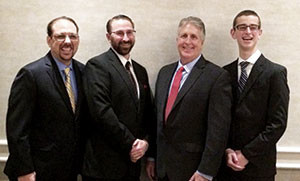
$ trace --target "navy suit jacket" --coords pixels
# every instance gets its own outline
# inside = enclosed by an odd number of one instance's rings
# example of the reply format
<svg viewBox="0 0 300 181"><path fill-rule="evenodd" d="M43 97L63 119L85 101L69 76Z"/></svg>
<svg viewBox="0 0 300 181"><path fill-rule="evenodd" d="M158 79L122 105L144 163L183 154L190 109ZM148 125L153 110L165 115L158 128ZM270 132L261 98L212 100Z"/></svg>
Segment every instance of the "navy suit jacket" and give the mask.
<svg viewBox="0 0 300 181"><path fill-rule="evenodd" d="M80 153L81 133L80 129L83 118L83 106L84 98L82 82L82 73L84 65L73 59L73 66L77 83L78 97L75 115L73 112L68 95L61 76L59 72L56 64L50 52L45 56L38 60L23 67L18 73L14 81L10 92L6 126L9 153L9 157L4 172L8 175L10 179L16 179L16 177L30 173L35 171L37 180L69 180L78 174L80 169L81 157Z"/></svg>
<svg viewBox="0 0 300 181"><path fill-rule="evenodd" d="M133 68L136 75L140 91L140 98L138 99L134 91L134 87L126 70L117 56L111 48L108 51L89 60L86 65L85 72L84 85L91 114L92 120L90 124L90 130L88 137L84 159L83 174L87 176L95 178L120 179L126 176L139 177L141 169L140 160L136 163L131 163L129 154L135 139L145 139L150 141L149 136L151 131L155 129L152 125L155 125L151 92L148 80L146 69L136 62L132 61Z"/></svg>
<svg viewBox="0 0 300 181"><path fill-rule="evenodd" d="M157 172L159 177L162 178L167 174L170 180L175 181L182 181L189 180L197 170L204 174L215 176L220 165L222 156L224 152L229 131L231 116L232 93L229 74L223 69L206 60L202 55L192 70L179 92L172 109L164 126L164 115L170 84L178 63L173 63L162 68L159 73L156 84L155 101L157 116Z"/></svg>
<svg viewBox="0 0 300 181"><path fill-rule="evenodd" d="M249 161L248 165L246 167L241 173L252 177L268 177L276 174L276 144L283 134L286 128L288 111L289 95L289 89L287 83L287 71L285 67L274 63L261 55L253 67L247 81L243 92L239 96L238 85L237 60L224 67L231 75L234 99L234 103L232 113L233 117L231 126L230 137L228 147L237 150L241 150L242 152ZM235 172L229 171L227 175L231 172Z"/></svg>

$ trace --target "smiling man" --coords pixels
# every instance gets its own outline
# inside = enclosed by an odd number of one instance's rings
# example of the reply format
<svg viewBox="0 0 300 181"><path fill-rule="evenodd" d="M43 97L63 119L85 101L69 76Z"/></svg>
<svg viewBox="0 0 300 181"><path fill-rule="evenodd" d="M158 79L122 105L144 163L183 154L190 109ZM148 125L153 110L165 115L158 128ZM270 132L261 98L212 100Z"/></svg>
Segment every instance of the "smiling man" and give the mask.
<svg viewBox="0 0 300 181"><path fill-rule="evenodd" d="M232 97L231 93L230 78L229 74L223 69L205 59L202 52L205 36L205 26L201 19L191 16L181 20L178 27L177 46L180 58L177 62L164 66L160 71L156 83L155 102L157 117L157 151L151 156L156 157L155 161L148 160L147 165L147 172L150 179L155 178L154 164L156 160L157 169L157 175L159 180L182 181L203 181L212 180L216 174L220 164L225 148L230 125L231 111L231 101Z"/></svg>
<svg viewBox="0 0 300 181"><path fill-rule="evenodd" d="M276 173L276 144L286 130L289 98L289 89L287 83L287 71L285 67L274 63L269 60L257 49L257 45L262 33L260 18L257 13L251 10L244 10L237 14L233 22L233 26L230 32L233 39L236 40L239 48L239 58L232 63L224 67L231 74L234 102L232 120L229 143L226 152L226 163L228 167L225 166L225 161L218 177L220 181L273 181Z"/></svg>
<svg viewBox="0 0 300 181"><path fill-rule="evenodd" d="M78 27L74 20L68 17L63 16L53 20L48 24L47 31L48 33L47 40L50 50L47 55L38 60L27 65L19 71L12 85L9 100L6 127L9 152L9 157L4 171L8 176L10 180L29 181L41 180L46 181L75 181L81 168L81 135L80 126L83 116L84 101L82 81L82 73L84 65L73 59L79 44Z"/></svg>
<svg viewBox="0 0 300 181"><path fill-rule="evenodd" d="M107 32L106 37L111 46L109 50L93 58L88 61L85 70L85 89L89 107L91 111L92 121L89 125L90 129L87 139L86 150L84 158L83 175L83 181L138 181L140 176L141 168L141 163L140 159L148 149L150 132L155 129L154 115L153 113L152 96L147 74L146 69L135 61L131 59L130 53L135 43L135 29L133 21L127 15L116 15L109 20L106 25Z"/></svg>

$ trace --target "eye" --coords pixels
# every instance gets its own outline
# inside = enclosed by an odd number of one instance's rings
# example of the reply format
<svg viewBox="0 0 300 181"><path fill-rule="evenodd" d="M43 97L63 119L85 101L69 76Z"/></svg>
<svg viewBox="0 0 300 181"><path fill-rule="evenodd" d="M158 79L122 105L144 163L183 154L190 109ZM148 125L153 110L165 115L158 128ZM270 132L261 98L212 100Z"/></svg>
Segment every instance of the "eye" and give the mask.
<svg viewBox="0 0 300 181"><path fill-rule="evenodd" d="M197 40L198 38L196 35L192 34L191 37L192 40Z"/></svg>
<svg viewBox="0 0 300 181"><path fill-rule="evenodd" d="M185 39L189 36L186 34L182 34L180 37L180 38Z"/></svg>

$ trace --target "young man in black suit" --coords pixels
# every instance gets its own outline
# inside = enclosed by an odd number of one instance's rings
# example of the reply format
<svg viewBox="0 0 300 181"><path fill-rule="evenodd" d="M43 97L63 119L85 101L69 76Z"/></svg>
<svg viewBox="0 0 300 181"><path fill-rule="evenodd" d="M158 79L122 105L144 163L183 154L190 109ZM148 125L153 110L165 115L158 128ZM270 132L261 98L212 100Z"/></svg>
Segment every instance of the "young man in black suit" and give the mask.
<svg viewBox="0 0 300 181"><path fill-rule="evenodd" d="M128 16L122 15L118 15L107 21L107 32L106 36L112 47L106 52L89 60L85 69L85 88L92 119L90 126L84 159L83 174L83 180L88 181L110 180L131 181L138 181L140 176L141 168L140 158L144 155L148 148L150 131L156 129L151 124L155 125L153 112L152 99L146 69L135 61L131 59L130 52L134 45L135 41L135 33L134 24Z"/></svg>
<svg viewBox="0 0 300 181"><path fill-rule="evenodd" d="M48 33L47 40L50 50L47 55L38 60L27 65L19 71L12 85L9 100L6 125L9 153L9 157L4 171L8 176L10 180L29 181L51 181L55 180L60 181L73 181L77 180L77 175L81 168L81 133L80 126L83 116L83 107L84 98L82 82L82 73L84 65L72 58L77 51L79 43L78 27L74 20L68 17L63 16L52 20L48 25L47 29Z"/></svg>
<svg viewBox="0 0 300 181"><path fill-rule="evenodd" d="M258 41L262 34L261 21L257 13L251 10L243 10L234 19L231 34L232 38L236 40L239 48L239 58L232 63L224 67L231 75L234 99L233 114L229 143L226 152L226 156L227 168L224 164L220 172L219 180L246 181L273 181L276 173L276 144L283 134L286 128L288 111L289 95L289 89L287 83L287 72L286 68L267 59L257 48Z"/></svg>
<svg viewBox="0 0 300 181"><path fill-rule="evenodd" d="M225 70L205 59L202 52L205 36L205 26L201 19L191 16L181 20L178 27L177 44L180 60L174 63L164 66L160 71L156 83L155 101L157 117L157 148L156 157L157 175L159 180L182 181L206 181L211 180L216 174L220 164L225 148L230 125L231 113L230 115L232 97L231 93L230 78L229 74ZM147 164L147 172L151 180L155 177L154 166L154 162L149 160Z"/></svg>

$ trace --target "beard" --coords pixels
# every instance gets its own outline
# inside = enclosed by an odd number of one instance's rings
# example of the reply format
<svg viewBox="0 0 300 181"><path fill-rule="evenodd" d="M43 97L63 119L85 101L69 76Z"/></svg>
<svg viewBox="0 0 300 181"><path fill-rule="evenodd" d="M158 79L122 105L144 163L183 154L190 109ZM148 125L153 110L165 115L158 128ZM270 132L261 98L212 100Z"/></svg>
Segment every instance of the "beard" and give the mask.
<svg viewBox="0 0 300 181"><path fill-rule="evenodd" d="M134 45L134 41L121 42L123 41L118 42L112 41L111 44L114 49L121 55L125 56L125 55L129 54Z"/></svg>

